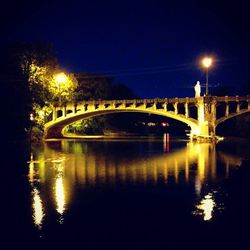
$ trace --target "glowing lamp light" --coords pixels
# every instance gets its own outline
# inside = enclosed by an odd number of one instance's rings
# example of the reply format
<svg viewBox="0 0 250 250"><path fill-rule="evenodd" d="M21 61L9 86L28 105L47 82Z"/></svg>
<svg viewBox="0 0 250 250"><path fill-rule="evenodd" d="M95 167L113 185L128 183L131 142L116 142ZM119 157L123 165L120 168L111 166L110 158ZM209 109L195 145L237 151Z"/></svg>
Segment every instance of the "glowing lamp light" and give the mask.
<svg viewBox="0 0 250 250"><path fill-rule="evenodd" d="M61 83L65 83L67 80L67 75L66 77L65 73L61 72L63 73L60 73L56 75L55 76L55 81L60 84Z"/></svg>
<svg viewBox="0 0 250 250"><path fill-rule="evenodd" d="M212 58L208 57L206 57L202 60L202 64L206 69L206 96L208 96L208 69L212 64L213 61Z"/></svg>
<svg viewBox="0 0 250 250"><path fill-rule="evenodd" d="M205 68L209 68L212 64L212 58L208 57L205 57L202 61L202 63Z"/></svg>

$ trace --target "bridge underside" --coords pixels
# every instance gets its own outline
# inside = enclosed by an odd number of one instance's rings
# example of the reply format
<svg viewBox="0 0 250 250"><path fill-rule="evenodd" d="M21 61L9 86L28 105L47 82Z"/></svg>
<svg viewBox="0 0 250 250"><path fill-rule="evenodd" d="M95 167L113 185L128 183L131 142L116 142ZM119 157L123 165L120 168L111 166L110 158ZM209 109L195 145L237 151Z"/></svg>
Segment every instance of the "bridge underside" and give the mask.
<svg viewBox="0 0 250 250"><path fill-rule="evenodd" d="M77 115L73 114L69 114L65 117L61 117L56 120L57 121L47 123L45 127L45 139L54 138L63 138L65 137L65 133L64 131L67 126L79 120L85 119L93 117L98 116L109 114L120 113L125 113L129 112L138 113L138 112L143 113L148 113L162 116L174 119L184 123L189 126L191 130L197 130L198 127L196 121L192 118L187 118L183 115L177 115L170 111L168 112L156 110L143 110L135 109L137 110L129 109L131 110L125 109L115 110L109 109L111 110L104 110L94 111L84 112L80 114L78 113Z"/></svg>

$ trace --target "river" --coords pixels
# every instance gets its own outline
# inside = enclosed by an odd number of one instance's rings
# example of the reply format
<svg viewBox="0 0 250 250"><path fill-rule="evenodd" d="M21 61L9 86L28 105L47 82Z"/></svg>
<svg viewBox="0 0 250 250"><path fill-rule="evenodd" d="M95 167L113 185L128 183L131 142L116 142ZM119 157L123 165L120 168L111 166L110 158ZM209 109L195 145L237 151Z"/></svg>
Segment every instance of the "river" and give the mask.
<svg viewBox="0 0 250 250"><path fill-rule="evenodd" d="M23 243L29 246L47 245L51 243L62 244L81 244L83 249L186 249L193 248L218 249L243 246L246 242L248 232L243 228L249 225L249 191L250 169L249 158L250 152L249 141L241 140L226 140L217 144L197 144L182 140L174 140L166 141L161 138L133 138L135 139L63 140L53 140L31 146L14 144L6 148L1 173L2 204L5 209L2 213L2 239L6 239L11 244Z"/></svg>

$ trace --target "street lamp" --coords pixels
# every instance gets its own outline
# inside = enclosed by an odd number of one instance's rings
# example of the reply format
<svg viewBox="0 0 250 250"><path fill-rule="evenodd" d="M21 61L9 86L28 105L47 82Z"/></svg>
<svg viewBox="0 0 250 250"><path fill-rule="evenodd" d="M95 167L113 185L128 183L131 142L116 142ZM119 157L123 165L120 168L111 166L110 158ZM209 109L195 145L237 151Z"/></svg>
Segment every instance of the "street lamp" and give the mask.
<svg viewBox="0 0 250 250"><path fill-rule="evenodd" d="M65 73L61 72L63 73L59 73L55 75L55 82L58 89L59 99L59 103L61 103L61 88L60 88L61 86L64 87L67 81L67 77Z"/></svg>
<svg viewBox="0 0 250 250"><path fill-rule="evenodd" d="M206 91L205 95L208 96L208 69L212 64L212 58L208 57L206 57L202 60L202 64L206 69Z"/></svg>

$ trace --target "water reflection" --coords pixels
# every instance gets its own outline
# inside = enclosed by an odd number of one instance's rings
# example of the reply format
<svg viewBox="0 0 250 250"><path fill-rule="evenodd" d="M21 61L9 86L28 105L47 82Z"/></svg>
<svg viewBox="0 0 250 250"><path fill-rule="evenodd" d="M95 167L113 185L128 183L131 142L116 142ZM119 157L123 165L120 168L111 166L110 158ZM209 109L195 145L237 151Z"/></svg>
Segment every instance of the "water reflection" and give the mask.
<svg viewBox="0 0 250 250"><path fill-rule="evenodd" d="M212 217L212 213L216 205L215 202L214 198L212 193L208 193L200 202L201 203L196 206L197 210L194 213L194 215L201 215L203 216L203 220L206 221L210 220Z"/></svg>
<svg viewBox="0 0 250 250"><path fill-rule="evenodd" d="M63 177L61 174L58 174L56 178L55 189L56 208L56 210L61 216L59 221L60 221L61 224L63 222L63 218L62 216L64 212L65 208L65 196L64 192Z"/></svg>
<svg viewBox="0 0 250 250"><path fill-rule="evenodd" d="M35 225L40 229L41 229L44 216L45 216L44 210L41 197L40 198L40 193L37 187L36 188L38 181L39 183L39 177L36 172L35 167L35 162L33 159L33 155L32 153L30 158L29 165L29 181L32 188L31 194L32 196L33 219Z"/></svg>
<svg viewBox="0 0 250 250"><path fill-rule="evenodd" d="M33 216L34 224L40 229L41 229L44 216L45 216L42 202L39 191L35 188L34 188L32 192L33 196Z"/></svg>
<svg viewBox="0 0 250 250"><path fill-rule="evenodd" d="M186 185L193 188L195 192L198 204L194 204L198 211L202 211L204 220L211 220L213 211L216 207L212 193L208 192L206 196L202 195L204 187L207 183L217 181L218 178L224 178L229 176L231 169L241 164L242 159L222 152L216 152L216 145L208 144L200 144L188 143L181 148L172 150L162 150L165 146L163 142L160 150L152 148L155 142L99 142L70 141L65 140L61 141L48 142L41 146L34 147L29 165L29 181L32 188L34 224L41 228L45 215L45 211L51 208L51 203L54 204L54 209L60 217L58 222L63 224L65 212L70 212L70 206L76 193L85 189L92 189L96 187L104 188L109 186L137 184L138 185L156 185L160 184L168 187L168 185ZM217 176L218 164L218 160L221 164L220 175ZM46 196L46 202L41 199ZM197 212L193 214L201 214Z"/></svg>

